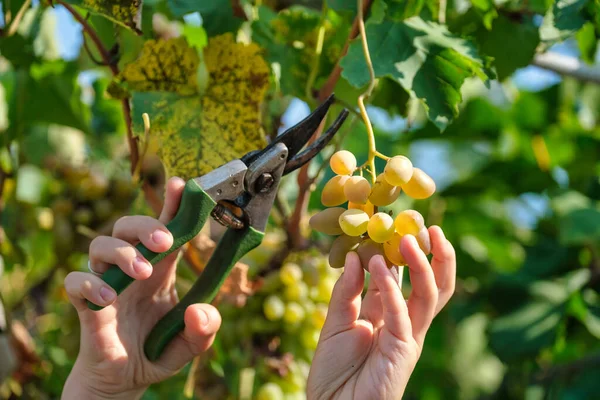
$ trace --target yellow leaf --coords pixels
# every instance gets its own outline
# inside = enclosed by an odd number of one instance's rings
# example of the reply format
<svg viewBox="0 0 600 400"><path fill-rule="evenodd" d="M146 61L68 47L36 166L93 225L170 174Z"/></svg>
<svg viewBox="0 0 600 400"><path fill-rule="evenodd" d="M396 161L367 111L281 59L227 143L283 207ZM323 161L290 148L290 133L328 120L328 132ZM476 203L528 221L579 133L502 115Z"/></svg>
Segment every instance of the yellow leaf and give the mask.
<svg viewBox="0 0 600 400"><path fill-rule="evenodd" d="M142 0L68 0L67 2L81 7L93 13L101 15L116 23L133 30L138 34L141 34L140 25L141 27L141 10Z"/></svg>
<svg viewBox="0 0 600 400"><path fill-rule="evenodd" d="M196 78L196 71L200 62L200 58L196 50L188 45L184 36L167 40L149 40L145 42L140 55L134 62L127 64L116 80L121 81L123 86L132 91L160 91L175 92L184 96L197 94L198 86Z"/></svg>
<svg viewBox="0 0 600 400"><path fill-rule="evenodd" d="M138 135L144 131L141 116L144 112L149 114L151 123L150 138L150 149L154 148L161 159L169 176L179 176L186 179L202 175L233 159L238 158L250 151L264 147L266 141L260 118L260 107L268 86L269 68L261 56L259 47L254 44L247 45L235 42L233 35L226 34L211 38L204 52L204 61L210 78L204 94L184 97L179 93L157 92L133 93L133 106L134 132Z"/></svg>

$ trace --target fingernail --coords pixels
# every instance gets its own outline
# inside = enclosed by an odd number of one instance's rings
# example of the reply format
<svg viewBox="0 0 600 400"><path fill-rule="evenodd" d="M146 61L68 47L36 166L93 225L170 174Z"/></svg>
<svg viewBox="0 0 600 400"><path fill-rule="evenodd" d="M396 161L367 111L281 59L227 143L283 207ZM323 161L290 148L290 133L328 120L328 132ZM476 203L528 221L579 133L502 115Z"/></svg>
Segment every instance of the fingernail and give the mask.
<svg viewBox="0 0 600 400"><path fill-rule="evenodd" d="M103 286L100 290L100 295L104 301L109 302L113 300L116 296L116 293L111 289L107 287Z"/></svg>
<svg viewBox="0 0 600 400"><path fill-rule="evenodd" d="M148 263L147 261L142 258L138 256L134 259L133 264L133 268L136 273L141 274L146 272L152 268Z"/></svg>
<svg viewBox="0 0 600 400"><path fill-rule="evenodd" d="M208 316L206 312L202 310L197 310L201 326L205 326L208 324L209 320Z"/></svg>
<svg viewBox="0 0 600 400"><path fill-rule="evenodd" d="M153 241L157 244L163 244L168 242L169 240L169 234L163 231L159 230L158 230L151 234L151 236Z"/></svg>

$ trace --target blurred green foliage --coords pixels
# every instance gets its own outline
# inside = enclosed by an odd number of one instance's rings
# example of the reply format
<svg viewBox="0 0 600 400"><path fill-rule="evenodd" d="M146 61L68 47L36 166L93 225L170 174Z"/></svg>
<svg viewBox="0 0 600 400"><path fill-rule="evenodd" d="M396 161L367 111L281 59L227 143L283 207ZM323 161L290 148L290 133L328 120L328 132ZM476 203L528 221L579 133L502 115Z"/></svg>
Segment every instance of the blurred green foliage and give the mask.
<svg viewBox="0 0 600 400"><path fill-rule="evenodd" d="M368 107L375 129L378 150L388 155L404 154L435 179L438 191L431 199L413 202L404 195L389 210L416 209L424 215L427 225L440 224L456 249L458 261L457 293L431 326L421 358L407 388L406 399L565 399L594 398L600 389L600 180L600 88L568 77L535 92L515 87L514 73L531 63L535 54L561 42L578 49L584 62L594 63L600 26L600 7L597 1L445 1L445 22L440 20L440 3L432 0L410 1L374 0L367 14L367 32L379 81ZM113 77L109 68L96 64L102 57L88 36L76 60L61 60L55 8L42 1L34 7L20 0L1 1L4 23L0 25L0 273L0 293L13 321L22 322L34 339L33 358L0 387L1 398L58 398L79 350L78 320L61 287L67 272L86 269L88 243L96 234L110 234L115 219L128 214L153 214L140 189L141 183L131 178L123 104L106 93ZM148 0L134 9L117 25L106 18L106 3L70 2L81 16L93 11L86 22L102 42L114 67L121 70L137 58L145 41L183 35L191 45L201 49L215 35L233 31L239 41L258 43L269 66L269 87L261 118L268 137L276 136L285 109L296 98L314 107L316 91L325 85L337 64L344 68L334 87L339 103L333 108L353 107L367 81L360 41L350 41L348 55L342 53L357 10L355 1L338 0L293 2L281 0L258 2ZM281 325L265 324L261 303L270 292L286 297L280 284L249 298L243 308L222 302L223 328L208 356L171 379L151 387L143 398L185 398L195 388L196 398L248 398L267 380L300 389L312 351ZM276 211L268 228L274 237L248 257L251 280L258 281L276 271L282 260L271 261L287 243ZM312 163L309 173L315 173L336 145L354 152L361 163L368 157L365 125L353 114L331 146ZM165 178L158 160L149 152L141 166L143 179L160 193ZM293 208L298 192L297 173L284 179L280 192L284 210ZM320 189L332 173L327 167L311 196L309 210L320 210ZM195 277L182 260L179 288L184 292ZM319 257L313 252L293 254L308 271ZM326 249L329 239L302 229L316 245ZM15 30L11 25L23 4L25 12ZM240 391L241 382L251 376L250 393ZM286 350L296 358L281 369ZM198 71L200 88L208 77ZM281 339L284 347L268 347Z"/></svg>

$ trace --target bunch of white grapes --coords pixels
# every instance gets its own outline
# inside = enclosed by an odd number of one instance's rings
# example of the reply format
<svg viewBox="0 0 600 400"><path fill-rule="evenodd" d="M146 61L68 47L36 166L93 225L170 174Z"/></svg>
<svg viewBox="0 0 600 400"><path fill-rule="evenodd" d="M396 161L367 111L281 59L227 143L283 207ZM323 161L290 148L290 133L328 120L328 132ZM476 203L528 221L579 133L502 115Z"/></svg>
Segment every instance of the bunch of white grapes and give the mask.
<svg viewBox="0 0 600 400"><path fill-rule="evenodd" d="M436 186L432 178L419 168L413 167L412 163L407 157L399 155L388 159L384 172L378 175L372 187L367 179L359 175L353 175L357 170L357 162L355 156L346 149L334 153L330 160L330 166L336 175L327 182L323 189L321 199L322 204L328 208L314 215L310 220L310 226L315 230L328 235L339 235L332 244L329 256L329 262L332 268L340 268L344 266L346 254L351 251L357 251L363 267L367 268L368 260L377 253L384 256L389 266L401 266L407 264L399 250L402 237L408 234L415 236L421 249L425 254L429 254L431 249L429 234L421 214L414 210L404 210L394 218L386 212L377 212L377 208L389 205L397 199L402 191L413 199L426 199L435 192ZM347 202L347 208L341 206Z"/></svg>

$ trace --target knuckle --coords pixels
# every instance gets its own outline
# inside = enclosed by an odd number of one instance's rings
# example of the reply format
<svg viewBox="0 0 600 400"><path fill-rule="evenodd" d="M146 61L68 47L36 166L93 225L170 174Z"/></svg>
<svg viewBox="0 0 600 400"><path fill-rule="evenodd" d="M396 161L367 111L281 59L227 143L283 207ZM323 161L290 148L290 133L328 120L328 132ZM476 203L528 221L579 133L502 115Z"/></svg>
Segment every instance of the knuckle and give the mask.
<svg viewBox="0 0 600 400"><path fill-rule="evenodd" d="M129 226L131 222L131 216L123 216L118 219L115 223L113 227L113 236L118 233L122 231L124 227Z"/></svg>
<svg viewBox="0 0 600 400"><path fill-rule="evenodd" d="M115 253L116 263L122 266L130 265L135 257L137 257L137 252L135 248L131 246L123 246L115 248Z"/></svg>

